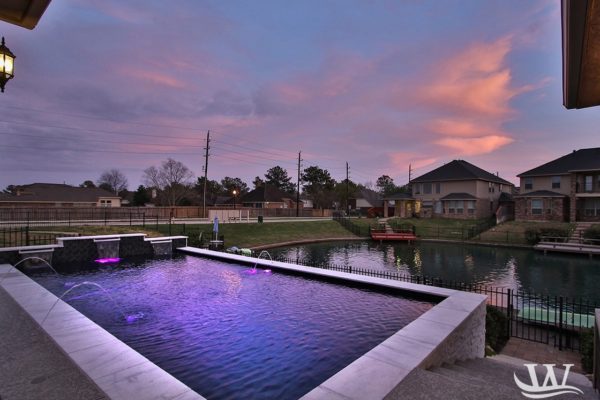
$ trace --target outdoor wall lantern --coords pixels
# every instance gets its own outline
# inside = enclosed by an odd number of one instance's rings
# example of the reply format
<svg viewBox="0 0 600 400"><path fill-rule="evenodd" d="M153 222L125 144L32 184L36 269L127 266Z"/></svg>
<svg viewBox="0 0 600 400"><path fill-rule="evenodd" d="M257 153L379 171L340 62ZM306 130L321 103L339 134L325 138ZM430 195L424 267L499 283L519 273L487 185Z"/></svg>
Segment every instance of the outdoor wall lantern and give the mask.
<svg viewBox="0 0 600 400"><path fill-rule="evenodd" d="M5 85L8 81L14 77L14 61L15 57L8 47L5 46L5 40L3 36L0 47L0 92L4 92Z"/></svg>

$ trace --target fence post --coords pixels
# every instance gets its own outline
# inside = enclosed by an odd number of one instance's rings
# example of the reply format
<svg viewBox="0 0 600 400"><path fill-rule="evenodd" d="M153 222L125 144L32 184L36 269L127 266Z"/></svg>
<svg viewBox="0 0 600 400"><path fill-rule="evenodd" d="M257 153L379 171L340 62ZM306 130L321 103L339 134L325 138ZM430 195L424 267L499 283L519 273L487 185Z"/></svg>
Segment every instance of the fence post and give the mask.
<svg viewBox="0 0 600 400"><path fill-rule="evenodd" d="M508 323L507 330L508 330L507 334L508 338L510 338L512 333L512 304L512 289L509 288L507 291L507 311Z"/></svg>
<svg viewBox="0 0 600 400"><path fill-rule="evenodd" d="M558 337L559 343L559 350L562 350L562 346L563 326L563 296L560 296L559 301L559 333Z"/></svg>

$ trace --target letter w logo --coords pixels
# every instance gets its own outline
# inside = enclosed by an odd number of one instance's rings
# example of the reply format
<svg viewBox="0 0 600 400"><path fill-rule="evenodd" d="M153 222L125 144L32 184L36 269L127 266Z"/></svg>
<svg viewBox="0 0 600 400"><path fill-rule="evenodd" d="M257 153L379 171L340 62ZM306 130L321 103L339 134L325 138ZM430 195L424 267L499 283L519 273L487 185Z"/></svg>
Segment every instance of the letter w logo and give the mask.
<svg viewBox="0 0 600 400"><path fill-rule="evenodd" d="M555 364L542 364L546 369L546 375L542 384L540 386L535 368L539 364L523 364L527 367L531 381L531 386L520 381L515 373L513 374L516 385L521 389L524 396L533 399L543 399L565 394L574 394L578 395L583 394L583 391L576 387L568 385L567 384L568 375L573 364L564 364L565 370L561 384L559 386L554 369Z"/></svg>

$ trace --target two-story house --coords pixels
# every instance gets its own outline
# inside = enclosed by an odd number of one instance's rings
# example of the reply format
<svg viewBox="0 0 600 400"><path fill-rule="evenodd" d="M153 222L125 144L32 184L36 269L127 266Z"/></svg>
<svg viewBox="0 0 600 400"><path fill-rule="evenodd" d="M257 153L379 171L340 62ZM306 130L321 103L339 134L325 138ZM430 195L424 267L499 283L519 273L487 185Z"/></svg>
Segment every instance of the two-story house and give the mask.
<svg viewBox="0 0 600 400"><path fill-rule="evenodd" d="M564 221L600 221L600 148L591 148L578 150L520 174L521 186L520 194L515 197L515 216L517 220Z"/></svg>
<svg viewBox="0 0 600 400"><path fill-rule="evenodd" d="M414 211L422 217L430 217L476 219L491 217L496 211L499 204L499 200L502 193L511 193L513 189L513 184L464 160L454 160L411 181L412 195L416 202Z"/></svg>

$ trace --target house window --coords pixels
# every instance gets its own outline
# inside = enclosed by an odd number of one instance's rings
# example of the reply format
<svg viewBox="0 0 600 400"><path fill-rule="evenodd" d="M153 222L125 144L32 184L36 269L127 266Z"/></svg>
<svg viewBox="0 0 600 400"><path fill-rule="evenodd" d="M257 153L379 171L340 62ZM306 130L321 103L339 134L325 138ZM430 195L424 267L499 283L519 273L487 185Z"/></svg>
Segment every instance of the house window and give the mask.
<svg viewBox="0 0 600 400"><path fill-rule="evenodd" d="M535 199L531 200L531 214L534 215L542 215L543 211L543 200L539 199Z"/></svg>
<svg viewBox="0 0 600 400"><path fill-rule="evenodd" d="M456 210L456 201L448 201L448 213L450 214L454 214Z"/></svg>
<svg viewBox="0 0 600 400"><path fill-rule="evenodd" d="M436 192L436 194L440 194L441 190L441 182L440 184L439 182L435 184ZM600 180L600 175L599 178Z"/></svg>
<svg viewBox="0 0 600 400"><path fill-rule="evenodd" d="M533 189L533 179L531 178L524 178L524 186L526 190L530 190Z"/></svg>
<svg viewBox="0 0 600 400"><path fill-rule="evenodd" d="M592 192L593 190L593 176L589 175L587 176L585 176L585 192Z"/></svg>
<svg viewBox="0 0 600 400"><path fill-rule="evenodd" d="M561 177L559 176L553 176L552 179L552 188L555 189L560 189L561 181Z"/></svg>
<svg viewBox="0 0 600 400"><path fill-rule="evenodd" d="M469 201L467 201L467 211L469 215L473 215L475 211L475 201L471 200Z"/></svg>
<svg viewBox="0 0 600 400"><path fill-rule="evenodd" d="M462 200L458 200L457 202L456 200L456 213L459 214L463 214L464 210L464 202Z"/></svg>
<svg viewBox="0 0 600 400"><path fill-rule="evenodd" d="M585 216L590 217L596 216L596 217L600 216L600 199L585 199L584 204L584 210Z"/></svg>
<svg viewBox="0 0 600 400"><path fill-rule="evenodd" d="M111 204L112 206L111 200L100 200L100 203L101 207L111 207Z"/></svg>
<svg viewBox="0 0 600 400"><path fill-rule="evenodd" d="M415 194L420 194L421 190L420 192L420 188L421 184L416 184L415 187Z"/></svg>
<svg viewBox="0 0 600 400"><path fill-rule="evenodd" d="M430 183L424 183L423 186L423 194L431 194L432 192L432 184Z"/></svg>

